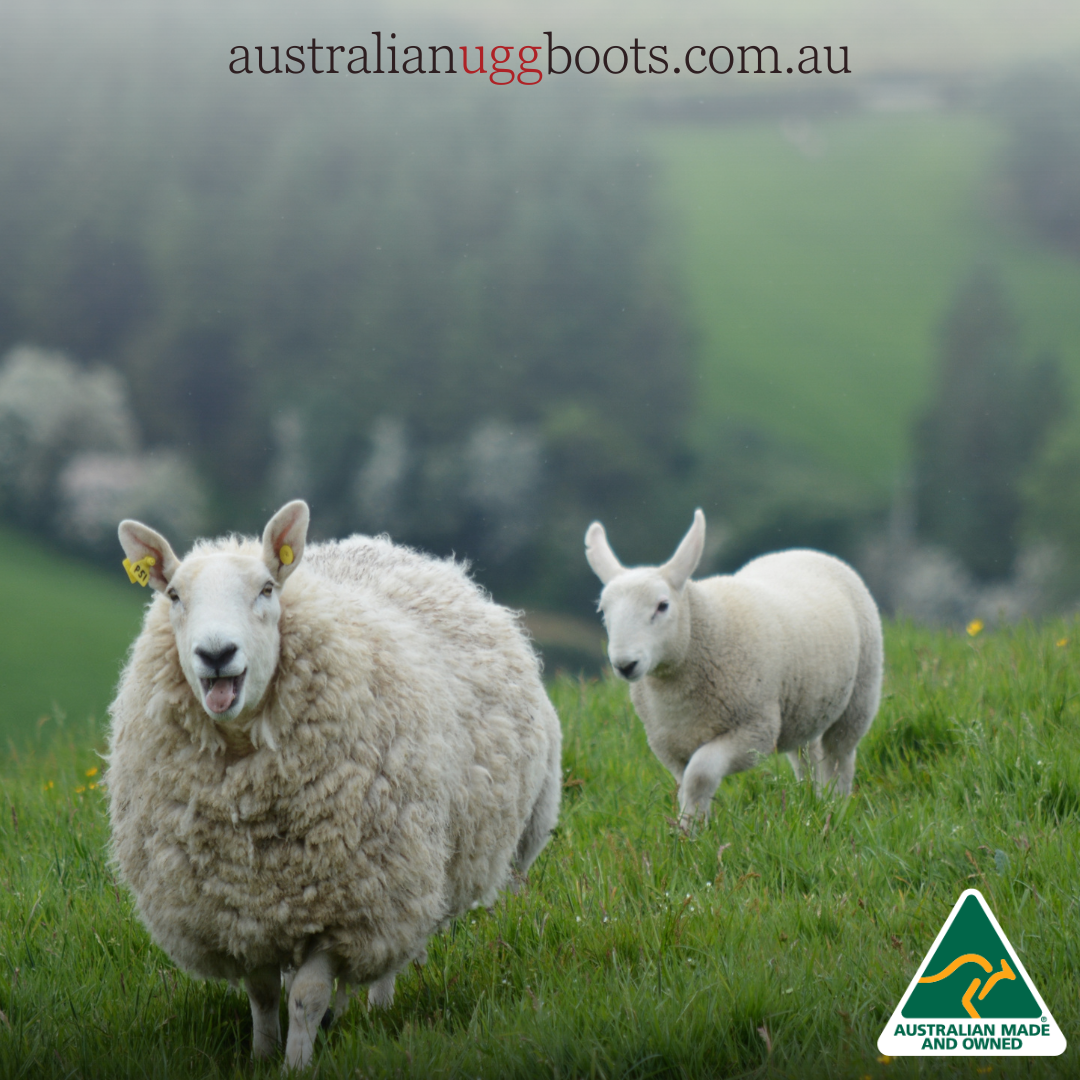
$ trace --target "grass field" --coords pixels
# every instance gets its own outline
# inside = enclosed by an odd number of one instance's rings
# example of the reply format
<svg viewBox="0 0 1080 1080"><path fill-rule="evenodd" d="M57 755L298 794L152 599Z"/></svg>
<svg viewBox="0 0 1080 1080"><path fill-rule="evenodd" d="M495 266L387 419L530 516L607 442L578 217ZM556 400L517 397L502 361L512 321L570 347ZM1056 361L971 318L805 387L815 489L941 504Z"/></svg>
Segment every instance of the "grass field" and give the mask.
<svg viewBox="0 0 1080 1080"><path fill-rule="evenodd" d="M3 599L4 616L0 623L0 748L11 738L21 739L26 731L44 719L46 726L69 723L81 728L88 717L102 718L119 676L120 664L140 625L144 591L129 584L120 565L120 549L112 578L91 567L85 567L41 543L8 531L0 531L4 557L0 562L0 595Z"/></svg>
<svg viewBox="0 0 1080 1080"><path fill-rule="evenodd" d="M727 126L684 126L656 132L655 141L678 262L697 335L701 386L695 436L701 446L733 418L749 421L887 491L908 458L911 421L932 387L940 321L960 283L978 263L999 269L1022 330L1025 359L1044 349L1056 350L1075 379L1080 375L1080 265L1038 247L1003 220L999 160L1005 133L989 119L971 112L903 115L863 114L785 130L779 121Z"/></svg>
<svg viewBox="0 0 1080 1080"><path fill-rule="evenodd" d="M392 1009L369 1017L356 1003L316 1049L322 1077L742 1077L1076 1076L1080 1069L1080 878L1076 848L1080 795L1080 625L1060 625L968 637L888 627L886 698L860 753L855 794L844 804L820 800L777 758L723 784L709 825L692 841L671 828L675 785L651 756L622 684L560 680L550 688L564 724L564 803L558 832L538 861L524 893L465 919L431 944L429 964L403 972ZM221 985L192 982L150 943L105 859L107 829L100 781L102 732L47 734L31 734L0 775L0 1077L276 1077L279 1067L249 1065L251 1029L246 1000ZM1058 1059L879 1059L875 1040L959 893L971 885L981 889L1072 1046Z"/></svg>

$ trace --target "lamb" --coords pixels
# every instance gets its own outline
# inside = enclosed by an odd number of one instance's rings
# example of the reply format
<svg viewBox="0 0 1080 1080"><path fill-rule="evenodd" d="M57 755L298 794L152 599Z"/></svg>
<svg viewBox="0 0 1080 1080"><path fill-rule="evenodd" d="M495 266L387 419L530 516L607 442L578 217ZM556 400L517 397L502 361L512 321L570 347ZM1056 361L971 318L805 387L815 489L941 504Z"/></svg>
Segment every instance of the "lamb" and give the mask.
<svg viewBox="0 0 1080 1080"><path fill-rule="evenodd" d="M458 564L425 556L377 537L307 545L308 506L295 500L273 515L260 541L236 537L198 542L182 562L156 531L130 519L118 527L130 575L156 589L113 701L107 785L114 860L151 935L178 965L199 977L228 979L247 988L254 1024L253 1057L270 1057L280 1044L279 1003L284 972L288 998L287 1067L307 1067L337 979L339 1002L357 984L369 983L369 1006L391 1002L395 974L412 959L424 960L426 939L468 908L492 905L514 870L523 875L544 845L556 821L561 787L559 720L541 684L538 661L514 614L489 600Z"/></svg>
<svg viewBox="0 0 1080 1080"><path fill-rule="evenodd" d="M790 550L758 557L734 574L691 581L705 545L705 516L698 508L692 526L669 561L661 567L623 568L610 547L603 526L595 521L586 532L586 559L604 585L599 604L609 636L609 658L616 674L629 682L632 702L645 727L651 749L679 782L680 826L688 831L704 819L723 776L747 769L773 750L785 751L799 779L808 763L816 786L847 796L851 792L857 743L869 728L879 705L883 664L882 630L876 604L857 573L841 560L813 550Z"/></svg>

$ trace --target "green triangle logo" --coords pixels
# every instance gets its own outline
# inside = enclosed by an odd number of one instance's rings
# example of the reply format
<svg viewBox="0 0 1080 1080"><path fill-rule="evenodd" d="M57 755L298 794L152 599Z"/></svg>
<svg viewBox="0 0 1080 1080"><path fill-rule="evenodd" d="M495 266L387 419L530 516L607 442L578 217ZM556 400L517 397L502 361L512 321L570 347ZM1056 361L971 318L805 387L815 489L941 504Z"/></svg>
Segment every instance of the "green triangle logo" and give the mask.
<svg viewBox="0 0 1080 1080"><path fill-rule="evenodd" d="M962 901L943 938L931 952L929 962L901 1011L905 1018L1009 1019L1018 1018L1037 1019L1044 1014L1040 1004L1009 962L1009 950L992 924L978 894L973 892Z"/></svg>
<svg viewBox="0 0 1080 1080"><path fill-rule="evenodd" d="M1065 1039L982 895L974 889L963 892L912 980L877 1043L880 1051L891 1056L1058 1055L1066 1048Z"/></svg>

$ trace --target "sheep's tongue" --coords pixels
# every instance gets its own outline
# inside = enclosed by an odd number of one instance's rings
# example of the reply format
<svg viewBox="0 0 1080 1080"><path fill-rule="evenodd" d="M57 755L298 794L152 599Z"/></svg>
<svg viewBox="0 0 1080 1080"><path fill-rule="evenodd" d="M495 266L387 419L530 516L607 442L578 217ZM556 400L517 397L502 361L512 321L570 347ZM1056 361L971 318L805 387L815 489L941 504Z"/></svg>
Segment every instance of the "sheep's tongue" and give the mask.
<svg viewBox="0 0 1080 1080"><path fill-rule="evenodd" d="M234 701L236 696L235 677L223 678L215 680L205 698L206 706L211 712L220 713L227 711Z"/></svg>

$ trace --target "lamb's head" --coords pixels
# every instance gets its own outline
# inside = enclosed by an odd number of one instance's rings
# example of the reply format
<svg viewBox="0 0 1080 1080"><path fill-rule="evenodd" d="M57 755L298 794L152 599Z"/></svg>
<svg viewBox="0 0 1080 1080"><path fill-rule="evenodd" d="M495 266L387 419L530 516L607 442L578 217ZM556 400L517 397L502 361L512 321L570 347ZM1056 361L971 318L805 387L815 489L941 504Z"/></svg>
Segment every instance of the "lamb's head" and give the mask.
<svg viewBox="0 0 1080 1080"><path fill-rule="evenodd" d="M276 668L279 656L280 589L302 558L309 520L308 506L300 500L285 505L268 523L262 536L262 550L196 548L181 562L163 536L140 522L125 519L119 526L119 539L132 565L142 562L149 574L149 584L169 600L171 621L183 672L193 692L213 720L227 723L247 716L258 710Z"/></svg>
<svg viewBox="0 0 1080 1080"><path fill-rule="evenodd" d="M614 670L627 681L635 681L665 666L678 665L685 655L690 636L690 614L686 586L702 555L705 535L705 516L699 508L690 529L669 561L660 567L624 568L609 546L603 525L595 521L586 532L586 558L604 585L599 603L609 638L608 655Z"/></svg>

